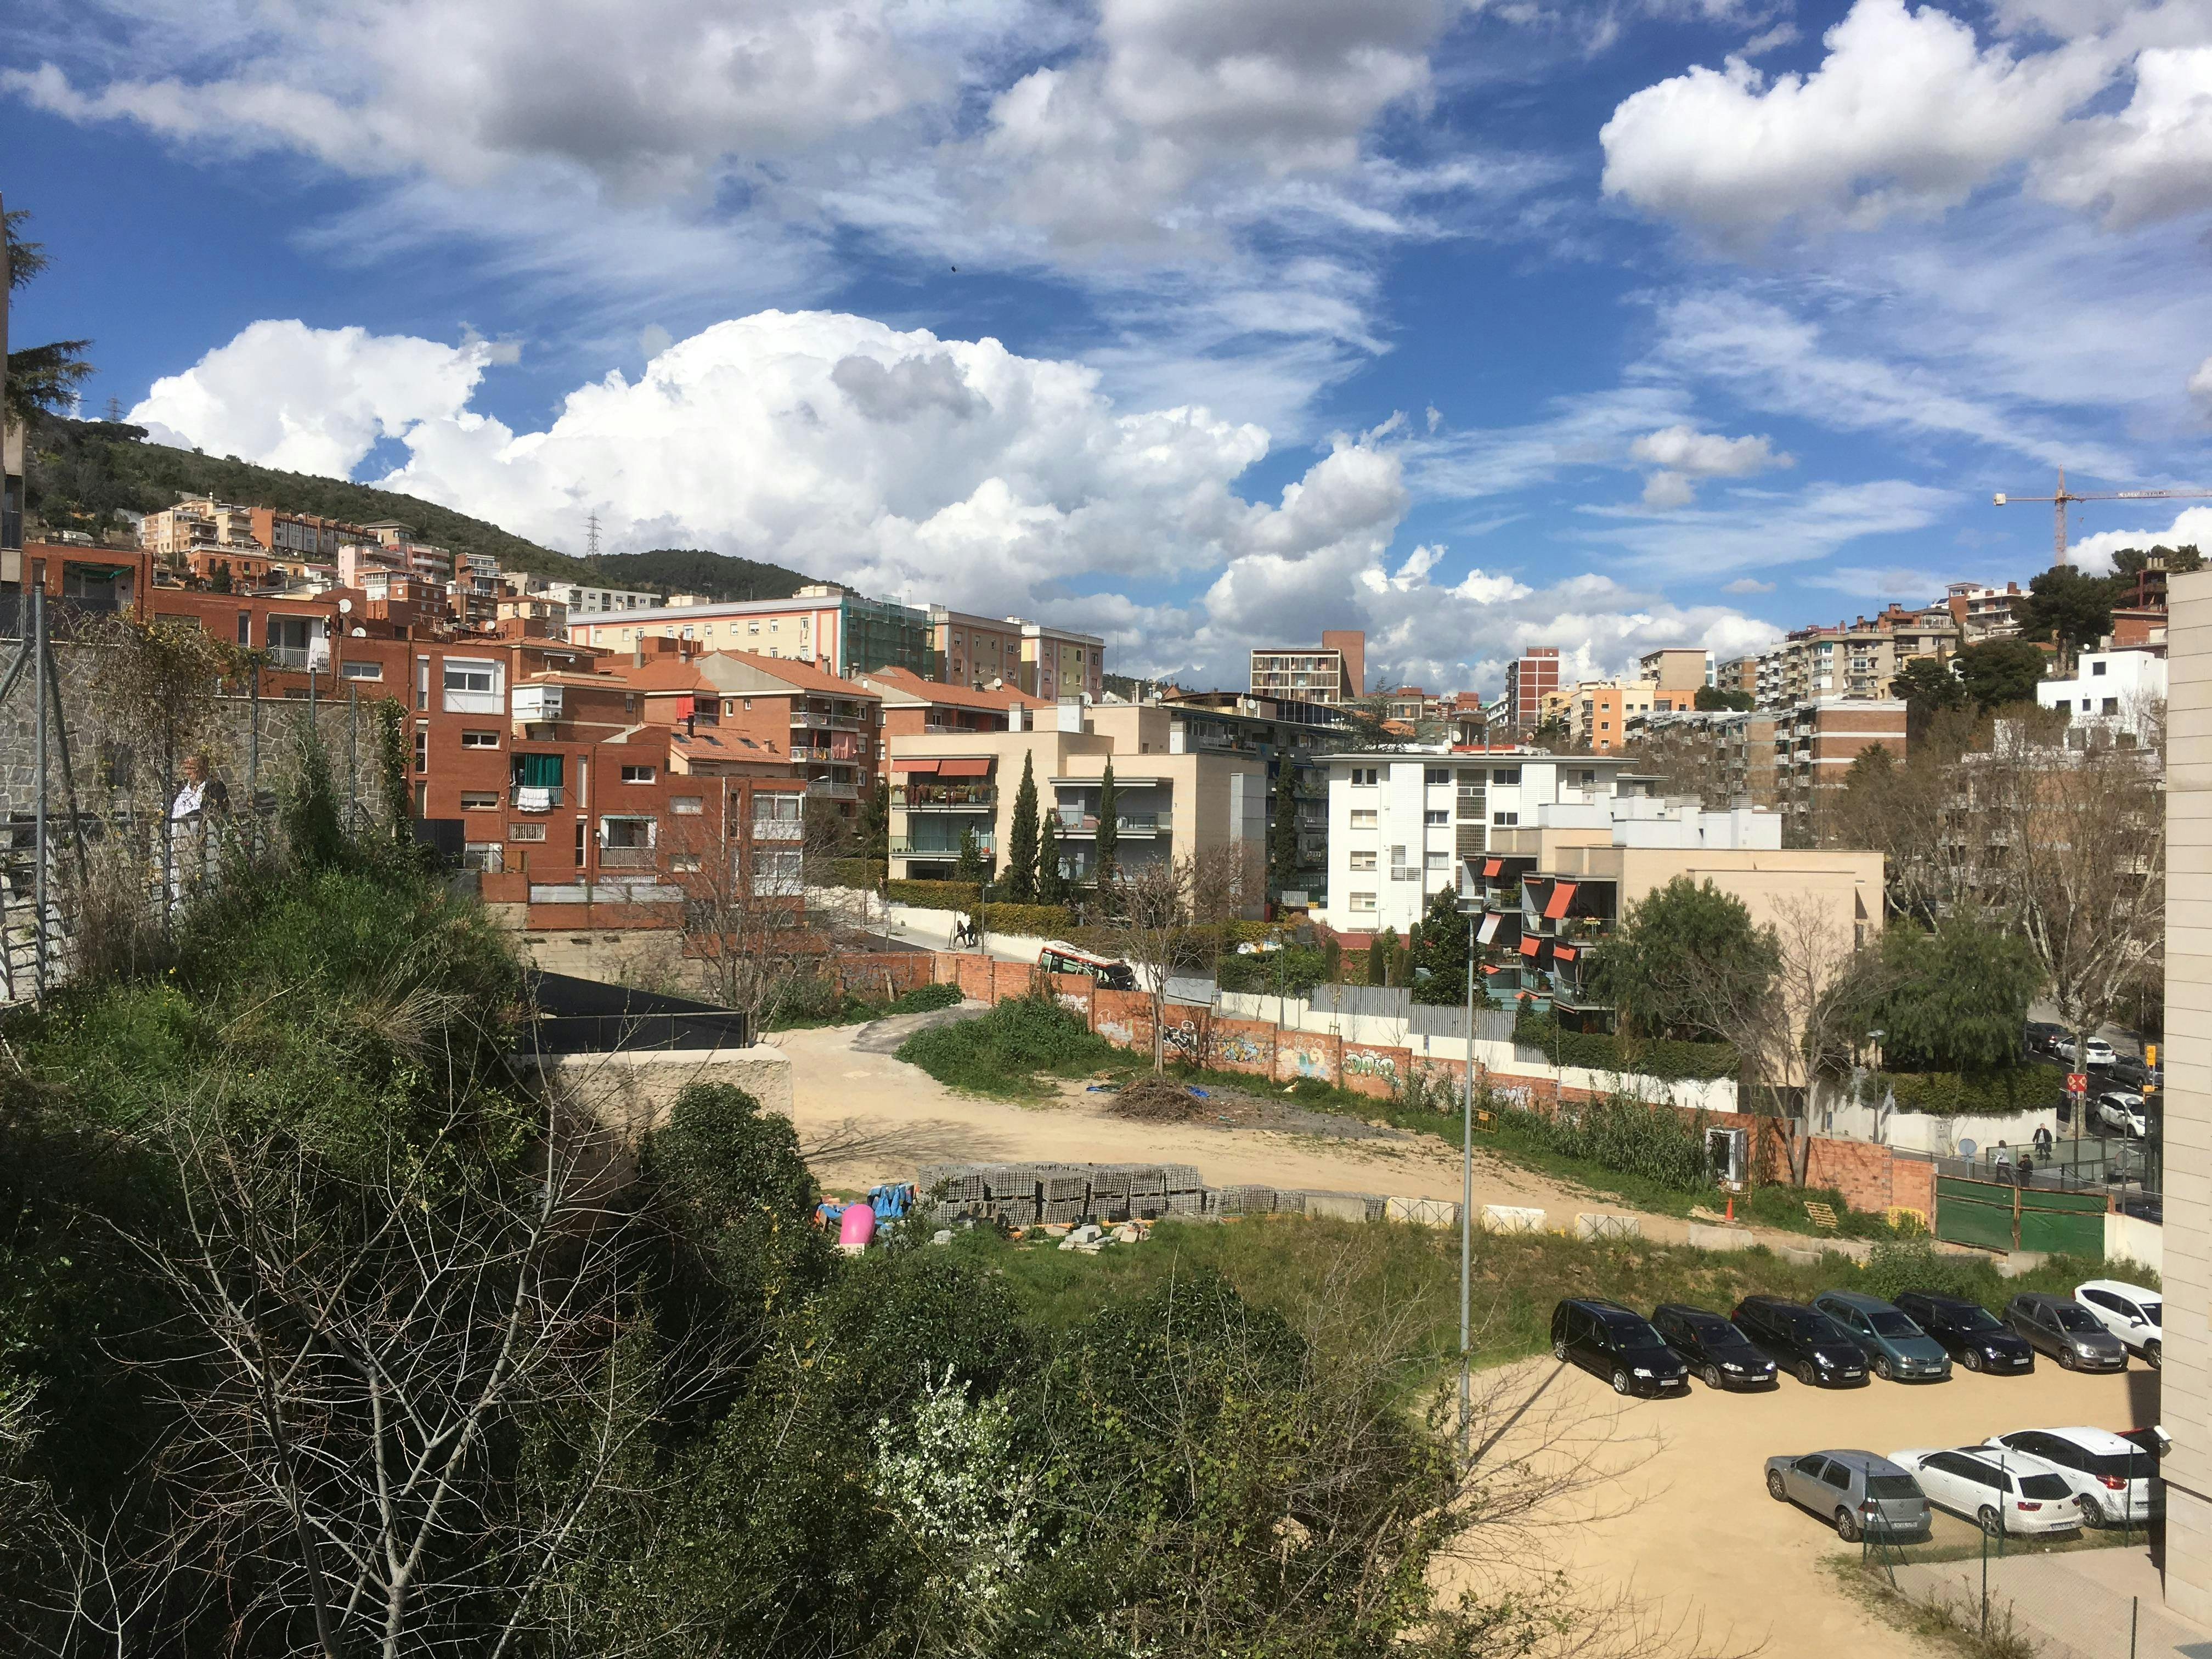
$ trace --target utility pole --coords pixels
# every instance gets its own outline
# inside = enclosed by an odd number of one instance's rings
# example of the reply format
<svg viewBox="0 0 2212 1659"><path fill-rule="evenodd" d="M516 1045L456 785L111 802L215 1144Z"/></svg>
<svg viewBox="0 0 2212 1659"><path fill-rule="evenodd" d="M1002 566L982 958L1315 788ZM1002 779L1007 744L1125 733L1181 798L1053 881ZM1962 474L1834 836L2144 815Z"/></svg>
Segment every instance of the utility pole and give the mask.
<svg viewBox="0 0 2212 1659"><path fill-rule="evenodd" d="M600 550L600 521L595 509L587 514L586 529L586 560L597 560Z"/></svg>
<svg viewBox="0 0 2212 1659"><path fill-rule="evenodd" d="M1460 1345L1462 1363L1459 1391L1459 1436L1460 1465L1463 1476L1468 1464L1471 1424L1471 1269L1472 1121L1475 1048L1474 986L1475 982L1476 910L1468 910L1467 982L1466 987L1467 1040L1463 1085L1462 1195L1461 1221Z"/></svg>

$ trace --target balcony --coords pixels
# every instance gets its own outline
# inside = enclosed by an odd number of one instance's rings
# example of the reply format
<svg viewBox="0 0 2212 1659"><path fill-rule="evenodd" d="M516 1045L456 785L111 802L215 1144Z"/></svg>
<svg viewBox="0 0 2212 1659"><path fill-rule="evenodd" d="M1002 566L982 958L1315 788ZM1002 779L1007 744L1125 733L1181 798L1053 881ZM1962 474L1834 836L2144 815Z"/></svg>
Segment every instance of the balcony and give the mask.
<svg viewBox="0 0 2212 1659"><path fill-rule="evenodd" d="M517 784L511 787L509 805L520 811L541 811L559 808L563 805L564 791L561 786L538 786Z"/></svg>
<svg viewBox="0 0 2212 1659"><path fill-rule="evenodd" d="M976 811L996 810L998 791L994 784L969 785L895 785L890 791L890 805L911 811Z"/></svg>
<svg viewBox="0 0 2212 1659"><path fill-rule="evenodd" d="M796 708L792 711L790 724L793 729L805 728L823 730L859 731L864 729L865 722L857 715L836 715L819 711Z"/></svg>
<svg viewBox="0 0 2212 1659"><path fill-rule="evenodd" d="M599 848L599 863L602 868L615 870L648 870L657 867L657 849L649 846L609 846Z"/></svg>
<svg viewBox="0 0 2212 1659"><path fill-rule="evenodd" d="M512 696L512 717L518 721L534 723L556 722L563 719L563 688L557 685L523 685L514 688Z"/></svg>
<svg viewBox="0 0 2212 1659"><path fill-rule="evenodd" d="M957 858L962 850L960 838L953 838L948 843L928 839L919 842L911 837L893 836L890 843L890 854L894 857L933 858ZM974 839L980 852L987 855L995 854L995 834L978 831Z"/></svg>
<svg viewBox="0 0 2212 1659"><path fill-rule="evenodd" d="M805 787L805 793L809 797L840 801L858 801L859 789L857 784L827 781L809 781Z"/></svg>
<svg viewBox="0 0 2212 1659"><path fill-rule="evenodd" d="M1115 821L1117 836L1152 837L1171 832L1171 814L1168 812L1117 815ZM1075 815L1064 811L1060 813L1057 833L1063 837L1097 837L1100 820L1093 814Z"/></svg>
<svg viewBox="0 0 2212 1659"><path fill-rule="evenodd" d="M816 764L857 764L862 757L858 744L841 746L811 746L793 744L789 751L793 761Z"/></svg>
<svg viewBox="0 0 2212 1659"><path fill-rule="evenodd" d="M751 821L750 836L756 842L775 841L800 841L804 836L804 823L795 818L756 818Z"/></svg>

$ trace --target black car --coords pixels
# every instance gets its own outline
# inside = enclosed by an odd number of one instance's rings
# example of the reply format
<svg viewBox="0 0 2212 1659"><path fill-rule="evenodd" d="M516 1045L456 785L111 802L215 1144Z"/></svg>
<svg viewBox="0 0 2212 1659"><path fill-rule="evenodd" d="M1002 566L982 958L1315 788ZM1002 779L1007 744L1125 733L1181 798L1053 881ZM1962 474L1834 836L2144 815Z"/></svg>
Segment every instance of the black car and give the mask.
<svg viewBox="0 0 2212 1659"><path fill-rule="evenodd" d="M1552 1321L1553 1352L1560 1361L1570 1360L1607 1379L1619 1395L1686 1392L1690 1369L1680 1356L1668 1346L1649 1321L1626 1306L1601 1299L1580 1298L1560 1301Z"/></svg>
<svg viewBox="0 0 2212 1659"><path fill-rule="evenodd" d="M1893 1297L1894 1304L1967 1370L1999 1374L2027 1373L2034 1370L2034 1351L2032 1346L1978 1303L1932 1292L1911 1291Z"/></svg>
<svg viewBox="0 0 2212 1659"><path fill-rule="evenodd" d="M2023 1044L2031 1056L2048 1056L2055 1052L2053 1046L2057 1041L2069 1035L2066 1027L2057 1023L2043 1021L2030 1021L2026 1024Z"/></svg>
<svg viewBox="0 0 2212 1659"><path fill-rule="evenodd" d="M1663 1340L1714 1389L1778 1387L1778 1372L1775 1363L1759 1352L1741 1331L1718 1313L1686 1304L1662 1304L1655 1310L1651 1322Z"/></svg>
<svg viewBox="0 0 2212 1659"><path fill-rule="evenodd" d="M1754 1296L1743 1299L1730 1316L1731 1322L1762 1352L1807 1386L1863 1385L1867 1382L1869 1361L1865 1351L1827 1316L1803 1304L1773 1297Z"/></svg>

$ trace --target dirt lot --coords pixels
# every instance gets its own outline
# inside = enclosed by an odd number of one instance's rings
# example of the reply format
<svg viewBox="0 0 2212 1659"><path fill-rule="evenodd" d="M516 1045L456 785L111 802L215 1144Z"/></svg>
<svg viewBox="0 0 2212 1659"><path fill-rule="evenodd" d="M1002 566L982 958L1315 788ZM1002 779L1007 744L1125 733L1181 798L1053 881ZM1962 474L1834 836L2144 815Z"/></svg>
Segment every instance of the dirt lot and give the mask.
<svg viewBox="0 0 2212 1659"><path fill-rule="evenodd" d="M1765 1652L1923 1656L1931 1650L1875 1618L1838 1586L1821 1559L1842 1549L1832 1528L1803 1510L1775 1504L1763 1489L1765 1457L1838 1447L1875 1450L1967 1443L2017 1428L2079 1425L2126 1429L2157 1421L2157 1376L2138 1367L2124 1376L2071 1375L2043 1361L2032 1376L2000 1378L1958 1371L1948 1383L1911 1386L1876 1382L1849 1391L1808 1389L1785 1376L1772 1393L1717 1395L1695 1382L1689 1398L1621 1403L1599 1378L1546 1361L1516 1369L1532 1389L1556 1370L1547 1392L1599 1417L1618 1412L1609 1437L1644 1461L1596 1496L1598 1506L1624 1511L1560 1534L1559 1562L1590 1592L1632 1589L1669 1622L1702 1626L1704 1652L1741 1651L1764 1642Z"/></svg>
<svg viewBox="0 0 2212 1659"><path fill-rule="evenodd" d="M1058 1100L1023 1105L956 1094L893 1054L912 1030L957 1014L946 1011L852 1026L787 1031L769 1039L793 1059L795 1121L804 1141L830 1136L866 1143L856 1158L823 1162L817 1172L828 1186L855 1189L886 1179L911 1179L918 1164L937 1161L1050 1158L1073 1162L1174 1161L1195 1164L1209 1184L1250 1183L1457 1200L1461 1194L1460 1150L1437 1139L1311 1110L1285 1100L1230 1091L1188 1123L1134 1122L1110 1113L1111 1095L1086 1093L1081 1083L1066 1085ZM1624 1206L1484 1156L1477 1148L1474 1202L1542 1207L1561 1225L1584 1211L1620 1212ZM1649 1216L1643 1221L1645 1237L1679 1243L1688 1224L1676 1218ZM1804 1244L1801 1235L1762 1234L1768 1243Z"/></svg>

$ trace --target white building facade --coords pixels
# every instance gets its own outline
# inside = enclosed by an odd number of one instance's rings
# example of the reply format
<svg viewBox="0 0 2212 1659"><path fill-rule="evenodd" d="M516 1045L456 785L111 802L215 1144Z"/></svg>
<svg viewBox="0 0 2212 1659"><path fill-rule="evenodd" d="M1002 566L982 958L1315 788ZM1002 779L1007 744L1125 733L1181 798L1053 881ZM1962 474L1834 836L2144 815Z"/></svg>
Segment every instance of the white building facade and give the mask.
<svg viewBox="0 0 2212 1659"><path fill-rule="evenodd" d="M2043 681L2037 686L2037 700L2042 707L2065 711L2075 726L2100 726L2148 739L2162 720L2167 696L2168 674L2165 658L2140 649L2083 652L2071 679Z"/></svg>

